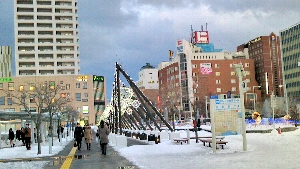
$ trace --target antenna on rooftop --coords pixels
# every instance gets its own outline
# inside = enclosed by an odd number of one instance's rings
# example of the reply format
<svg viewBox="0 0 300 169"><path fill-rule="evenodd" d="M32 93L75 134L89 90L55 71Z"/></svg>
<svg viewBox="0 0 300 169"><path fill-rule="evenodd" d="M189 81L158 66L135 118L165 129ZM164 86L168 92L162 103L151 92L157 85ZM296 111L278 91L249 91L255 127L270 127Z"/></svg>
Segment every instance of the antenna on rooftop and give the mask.
<svg viewBox="0 0 300 169"><path fill-rule="evenodd" d="M207 26L208 24L206 22L206 32L207 30Z"/></svg>
<svg viewBox="0 0 300 169"><path fill-rule="evenodd" d="M191 24L191 41L190 41L193 45L194 43L193 30L192 25Z"/></svg>

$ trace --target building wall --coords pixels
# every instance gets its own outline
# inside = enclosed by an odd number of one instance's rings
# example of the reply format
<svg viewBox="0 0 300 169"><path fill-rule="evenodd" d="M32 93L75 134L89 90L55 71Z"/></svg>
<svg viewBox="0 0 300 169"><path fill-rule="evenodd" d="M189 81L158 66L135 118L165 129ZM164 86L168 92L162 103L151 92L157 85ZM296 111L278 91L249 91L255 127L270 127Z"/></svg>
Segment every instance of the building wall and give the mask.
<svg viewBox="0 0 300 169"><path fill-rule="evenodd" d="M15 48L15 56L16 76L33 76L37 75L46 76L54 75L79 74L80 69L79 64L78 24L77 4L77 0L63 0L65 1L47 0L40 1L32 0L14 0L14 14Z"/></svg>
<svg viewBox="0 0 300 169"><path fill-rule="evenodd" d="M0 77L11 77L12 75L12 50L11 46L0 46Z"/></svg>
<svg viewBox="0 0 300 169"><path fill-rule="evenodd" d="M276 36L273 32L268 36L260 36L256 38L251 40L245 44L238 46L237 49L239 51L243 50L244 48L248 49L249 54L249 58L254 60L255 68L255 77L257 81L259 86L261 86L262 98L264 100L270 97L272 93L279 97L284 97L284 89L282 88L283 82L282 67L280 47L280 40L279 36Z"/></svg>
<svg viewBox="0 0 300 169"><path fill-rule="evenodd" d="M47 76L25 77L12 77L10 82L0 82L0 90L4 91L8 91L8 86L14 86L14 91L18 91L21 85L25 88L29 88L28 83L32 83L39 84L45 82L53 82L61 87L60 94L65 96L71 102L67 105L71 106L80 113L78 121L83 120L87 120L89 124L95 124L97 110L99 118L103 111L105 106L106 87L104 77L102 82L94 82L94 75L66 75L64 76ZM1 92L0 97L5 97L5 101L0 103L0 110L7 111L12 111L19 112L25 109L18 105L13 104L9 105L8 98L5 94L5 92ZM33 104L30 105L31 110L37 110L37 106ZM99 110L95 109L96 105L101 105ZM77 97L76 99L76 94L79 94L80 92L81 98ZM89 108L85 111L84 108Z"/></svg>
<svg viewBox="0 0 300 169"><path fill-rule="evenodd" d="M229 94L232 97L239 97L239 83L234 69L233 64L242 64L246 73L246 78L242 79L248 81L245 96L245 105L246 109L253 109L254 104L253 101L254 95L257 95L256 101L260 101L260 90L254 90L258 85L255 76L254 62L253 59L244 59L249 57L244 52L230 53L224 51L218 52L206 52L208 53L201 52L191 44L184 40L180 40L180 42L177 41L177 54L173 61L168 64L160 64L159 75L160 94L162 97L162 108L164 102L166 107L169 105L167 101L172 100L172 106L175 102L177 107L181 107L183 113L199 110L201 114L205 114L206 104L206 97L214 96L218 96L218 98L228 98Z"/></svg>
<svg viewBox="0 0 300 169"><path fill-rule="evenodd" d="M139 79L137 83L137 85L139 88L150 89L158 89L158 79L157 75L158 73L158 69L143 69L138 73Z"/></svg>
<svg viewBox="0 0 300 169"><path fill-rule="evenodd" d="M280 31L281 47L282 51L283 69L284 79L287 91L287 96L290 97L299 97L300 93L300 83L299 79L300 75L300 60L299 62L300 54L300 23L291 26L285 29Z"/></svg>

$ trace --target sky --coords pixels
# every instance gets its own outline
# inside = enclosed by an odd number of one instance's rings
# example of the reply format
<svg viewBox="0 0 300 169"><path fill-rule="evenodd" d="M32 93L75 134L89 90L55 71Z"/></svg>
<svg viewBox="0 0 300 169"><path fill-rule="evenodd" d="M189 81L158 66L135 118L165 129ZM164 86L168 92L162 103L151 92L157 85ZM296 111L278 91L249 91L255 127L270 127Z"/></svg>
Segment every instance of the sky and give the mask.
<svg viewBox="0 0 300 169"><path fill-rule="evenodd" d="M206 31L206 22L210 37L210 42L214 44L216 49L222 49L232 52L236 51L236 47L253 39L259 36L265 36L273 32L278 36L280 30L285 29L299 22L300 10L300 2L295 0L257 0L247 1L225 0L150 0L111 0L107 1L83 0L78 0L79 30L79 45L81 74L89 74L102 75L106 77L107 93L108 99L110 98L114 78L115 68L115 63L118 62L134 81L138 81L138 72L143 65L149 63L157 68L158 64L164 61L168 61L168 51L171 50L175 51L177 39L190 39L191 29L191 24L194 31L201 30L201 24ZM14 46L13 0L0 0L0 45L5 45Z"/></svg>
<svg viewBox="0 0 300 169"><path fill-rule="evenodd" d="M112 139L115 135L111 133L109 146L112 146L116 151L141 169L155 169L160 168L167 169L182 168L197 169L201 168L210 169L214 169L218 168L223 169L251 169L255 168L274 169L279 169L283 168L290 169L300 169L299 159L300 137L300 129L290 132L282 132L280 135L275 129L270 133L246 133L247 145L247 150L243 151L243 137L240 135L229 135L222 140L228 142L223 149L217 149L214 154L211 147L203 146L203 143L196 143L195 139L191 139L189 143L180 144L172 140L162 139L160 144L156 144L151 140L148 145L135 145L127 147L118 147L112 143ZM32 144L32 151L24 151L24 147L4 148L0 150L0 159L6 159L31 158L45 156L49 156L48 144L42 145L42 154L37 155L37 144ZM33 161L29 162L13 162L1 163L0 168L12 168L39 169L46 165L47 161ZM51 155L55 155L64 148L67 143L73 139L65 140L63 138L62 147L56 138L55 140ZM266 125L261 125L255 126L249 123L246 130L264 130L272 128L272 126ZM181 138L188 138L187 130L177 131ZM211 133L203 130L198 131L198 136L211 136ZM276 128L280 127L283 128L293 126L285 123L277 123ZM203 125L200 127L209 131L210 125ZM191 137L195 136L194 132L189 132ZM94 126L93 130L98 130ZM131 140L136 138L127 138Z"/></svg>

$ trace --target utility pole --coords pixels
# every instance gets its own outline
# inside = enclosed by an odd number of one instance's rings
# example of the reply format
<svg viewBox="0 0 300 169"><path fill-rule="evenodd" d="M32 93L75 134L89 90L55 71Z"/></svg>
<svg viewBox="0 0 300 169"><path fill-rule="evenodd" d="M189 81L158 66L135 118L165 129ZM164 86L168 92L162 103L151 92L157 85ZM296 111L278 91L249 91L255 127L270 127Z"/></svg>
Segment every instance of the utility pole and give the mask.
<svg viewBox="0 0 300 169"><path fill-rule="evenodd" d="M244 90L243 90L245 83L241 80L246 77L246 75L242 64L233 64L233 66L235 70L237 76L239 80L239 85L240 101L242 117L242 128L243 144L243 150L246 151L247 151L247 147L246 132L245 114L244 107Z"/></svg>

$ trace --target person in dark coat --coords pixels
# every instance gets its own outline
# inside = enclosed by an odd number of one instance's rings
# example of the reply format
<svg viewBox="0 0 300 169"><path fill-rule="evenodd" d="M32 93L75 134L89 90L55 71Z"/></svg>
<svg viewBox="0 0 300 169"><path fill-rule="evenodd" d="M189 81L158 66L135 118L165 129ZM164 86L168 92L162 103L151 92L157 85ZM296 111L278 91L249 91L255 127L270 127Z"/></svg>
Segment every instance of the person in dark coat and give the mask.
<svg viewBox="0 0 300 169"><path fill-rule="evenodd" d="M9 131L9 135L8 139L9 137L11 147L15 147L14 141L15 135L13 131L12 132L12 128L10 128Z"/></svg>
<svg viewBox="0 0 300 169"><path fill-rule="evenodd" d="M25 146L25 130L22 126L21 128L20 135L23 145L21 146Z"/></svg>
<svg viewBox="0 0 300 169"><path fill-rule="evenodd" d="M25 137L25 143L27 150L31 150L31 128L30 128L28 123L27 123L24 129Z"/></svg>
<svg viewBox="0 0 300 169"><path fill-rule="evenodd" d="M83 130L81 126L80 127L80 123L77 123L77 126L75 127L74 136L75 141L76 140L78 149L80 152L81 148L81 145L82 139L84 136Z"/></svg>
<svg viewBox="0 0 300 169"><path fill-rule="evenodd" d="M103 120L100 121L100 126L98 128L98 134L100 138L100 143L103 156L104 155L106 155L107 144L109 143L108 134L109 136L110 131L107 125L106 126Z"/></svg>

